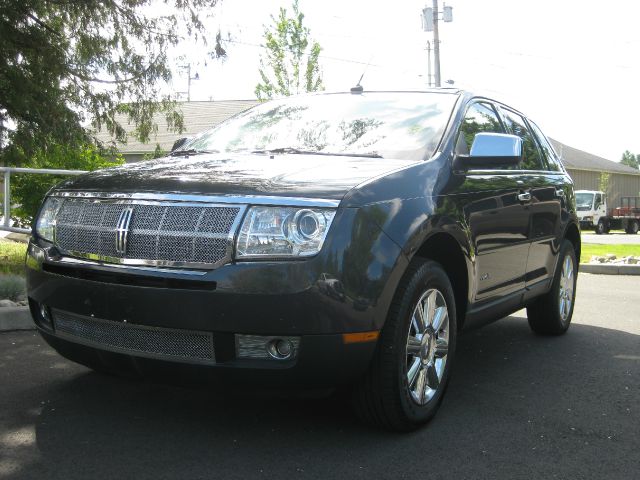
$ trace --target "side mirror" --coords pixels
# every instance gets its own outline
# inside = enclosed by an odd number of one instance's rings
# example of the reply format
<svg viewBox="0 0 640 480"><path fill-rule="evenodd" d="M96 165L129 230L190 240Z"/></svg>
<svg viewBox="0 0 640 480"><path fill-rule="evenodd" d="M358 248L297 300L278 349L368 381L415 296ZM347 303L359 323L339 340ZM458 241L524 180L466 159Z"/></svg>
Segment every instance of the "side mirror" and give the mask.
<svg viewBox="0 0 640 480"><path fill-rule="evenodd" d="M458 170L477 169L492 169L498 167L510 166L519 164L522 159L522 140L519 136L507 134L482 132L476 134L469 155L456 155L454 162L454 169Z"/></svg>
<svg viewBox="0 0 640 480"><path fill-rule="evenodd" d="M175 141L171 149L171 153L172 152L178 149L184 145L189 139L190 141L190 137L182 137Z"/></svg>

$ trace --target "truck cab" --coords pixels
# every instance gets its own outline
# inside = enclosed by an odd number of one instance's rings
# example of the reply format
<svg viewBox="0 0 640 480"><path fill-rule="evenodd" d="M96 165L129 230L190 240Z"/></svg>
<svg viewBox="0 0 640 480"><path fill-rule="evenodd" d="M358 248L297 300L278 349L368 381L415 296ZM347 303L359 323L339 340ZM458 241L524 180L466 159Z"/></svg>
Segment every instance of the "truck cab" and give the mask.
<svg viewBox="0 0 640 480"><path fill-rule="evenodd" d="M607 210L606 195L603 191L577 190L576 195L577 215L582 229L595 229L597 234L608 233L609 228L607 220Z"/></svg>

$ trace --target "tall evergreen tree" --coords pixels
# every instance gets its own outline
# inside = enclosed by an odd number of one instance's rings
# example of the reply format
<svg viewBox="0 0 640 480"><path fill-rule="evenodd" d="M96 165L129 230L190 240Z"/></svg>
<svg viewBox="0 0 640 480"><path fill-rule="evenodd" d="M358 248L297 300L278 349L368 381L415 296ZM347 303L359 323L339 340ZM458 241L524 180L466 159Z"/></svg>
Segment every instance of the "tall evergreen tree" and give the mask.
<svg viewBox="0 0 640 480"><path fill-rule="evenodd" d="M147 141L156 128L153 121L154 114L163 113L170 128L181 132L183 119L170 97L161 94L161 83L171 79L168 50L186 37L207 43L208 37L200 12L210 11L220 0L81 0L0 0L0 143L0 162L19 164L49 146L64 145L87 145L94 129L103 128L118 140L125 140L125 129L116 119L116 113L125 113L128 121L136 126L135 134L142 141ZM209 41L212 56L224 55L219 34Z"/></svg>

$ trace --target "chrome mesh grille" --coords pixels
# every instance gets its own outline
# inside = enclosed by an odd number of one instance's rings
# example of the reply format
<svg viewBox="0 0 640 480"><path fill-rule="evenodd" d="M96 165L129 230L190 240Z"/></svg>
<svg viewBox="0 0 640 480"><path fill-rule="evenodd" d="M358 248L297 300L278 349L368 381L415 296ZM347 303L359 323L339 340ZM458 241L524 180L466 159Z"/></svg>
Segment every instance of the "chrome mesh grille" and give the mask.
<svg viewBox="0 0 640 480"><path fill-rule="evenodd" d="M58 335L71 337L75 340L101 349L123 353L154 358L163 358L179 361L202 363L215 363L214 351L212 334L207 332L196 332L183 330L149 327L98 319L74 314L57 310L53 310L52 314L55 330Z"/></svg>
<svg viewBox="0 0 640 480"><path fill-rule="evenodd" d="M56 217L56 245L64 251L77 255L101 259L105 261L130 260L161 264L190 264L217 265L229 258L231 247L229 238L241 210L240 206L226 206L196 205L183 206L174 204L126 202L120 203L66 198ZM121 214L127 208L133 209L129 226L126 250L120 253L116 247L116 231Z"/></svg>

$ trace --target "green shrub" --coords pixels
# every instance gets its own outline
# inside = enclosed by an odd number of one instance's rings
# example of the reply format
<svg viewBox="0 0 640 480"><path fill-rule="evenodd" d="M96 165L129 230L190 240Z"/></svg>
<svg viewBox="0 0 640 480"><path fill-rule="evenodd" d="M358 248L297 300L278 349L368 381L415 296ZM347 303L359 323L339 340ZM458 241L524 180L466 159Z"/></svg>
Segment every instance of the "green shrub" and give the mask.
<svg viewBox="0 0 640 480"><path fill-rule="evenodd" d="M16 157L11 161L27 168L40 168L78 170L85 170L90 171L124 164L124 158L120 155L111 155L93 145L85 145L80 148L62 145L58 145L45 150L40 150L28 158L17 158L21 156L13 152ZM11 175L11 201L16 206L12 211L12 217L18 226L28 227L32 222L45 195L49 189L67 177L63 176L20 173Z"/></svg>
<svg viewBox="0 0 640 480"><path fill-rule="evenodd" d="M7 275L0 275L0 299L8 299L14 301L22 300L26 294L26 287L25 278L17 275L9 274Z"/></svg>
<svg viewBox="0 0 640 480"><path fill-rule="evenodd" d="M27 244L0 239L0 274L9 274L24 275L26 248L27 250Z"/></svg>

